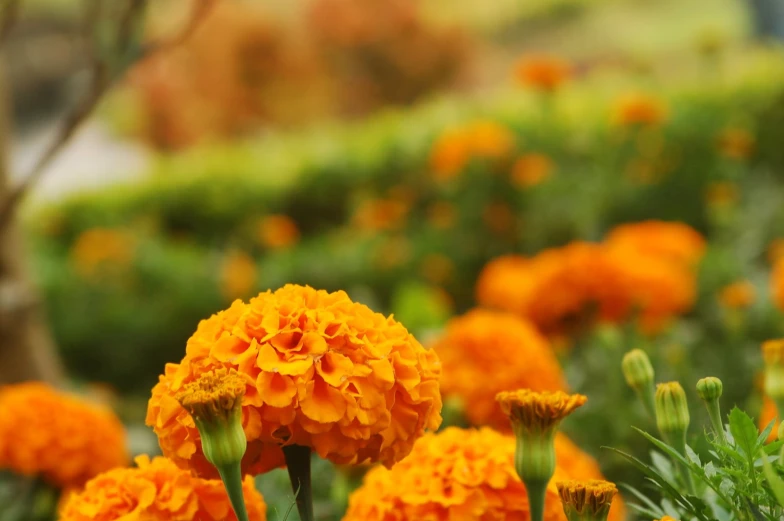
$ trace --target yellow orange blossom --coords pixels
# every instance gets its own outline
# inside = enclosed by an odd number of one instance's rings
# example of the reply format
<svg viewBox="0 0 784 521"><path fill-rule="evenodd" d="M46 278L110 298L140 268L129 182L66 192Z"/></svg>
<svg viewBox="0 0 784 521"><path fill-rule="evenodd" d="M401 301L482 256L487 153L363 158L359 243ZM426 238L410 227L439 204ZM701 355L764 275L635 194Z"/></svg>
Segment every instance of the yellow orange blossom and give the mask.
<svg viewBox="0 0 784 521"><path fill-rule="evenodd" d="M760 413L759 426L760 431L763 431L771 421L777 420L778 416L778 412L774 401L768 397L764 395L762 409ZM777 429L775 424L769 435L767 441L770 442L777 440Z"/></svg>
<svg viewBox="0 0 784 521"><path fill-rule="evenodd" d="M630 93L617 99L614 105L612 119L616 124L628 126L652 126L661 124L668 118L668 110L664 101L654 96L642 93Z"/></svg>
<svg viewBox="0 0 784 521"><path fill-rule="evenodd" d="M548 156L538 153L529 153L518 158L515 162L512 168L511 178L513 183L520 188L527 188L535 186L547 179L551 175L554 168L554 163Z"/></svg>
<svg viewBox="0 0 784 521"><path fill-rule="evenodd" d="M362 485L350 496L348 510L342 521L419 521L425 519L433 521L484 521L489 520L530 521L527 493L514 468L515 442L513 436L501 434L489 428L465 429L450 427L437 434L427 434L416 443L411 455L390 469L374 468L365 477ZM570 467L558 464L555 473L555 478L548 488L545 515L547 521L566 521L554 481L582 478L572 475ZM617 501L620 509L613 509L609 518L613 521L621 521L624 515L621 502Z"/></svg>
<svg viewBox="0 0 784 521"><path fill-rule="evenodd" d="M134 239L125 232L113 229L95 228L83 232L78 236L70 251L70 258L76 270L84 276L94 275L99 270L128 264L132 260L135 249Z"/></svg>
<svg viewBox="0 0 784 521"><path fill-rule="evenodd" d="M756 291L752 283L746 280L741 280L727 285L720 289L718 298L721 305L728 309L744 309L749 307L755 302Z"/></svg>
<svg viewBox="0 0 784 521"><path fill-rule="evenodd" d="M771 275L770 287L772 296L774 303L780 310L784 310L784 258L780 258L775 263Z"/></svg>
<svg viewBox="0 0 784 521"><path fill-rule="evenodd" d="M62 489L81 486L89 479L106 470L127 464L129 458L126 447L125 431L121 423L109 409L58 391L45 384L31 382L0 387L0 469L27 476L39 477Z"/></svg>
<svg viewBox="0 0 784 521"><path fill-rule="evenodd" d="M249 295L253 289L257 281L257 270L256 265L252 257L245 252L237 251L229 253L223 260L220 267L219 278L220 288L221 292L226 299L231 301L237 298L245 297Z"/></svg>
<svg viewBox="0 0 784 521"><path fill-rule="evenodd" d="M279 249L286 248L295 244L299 239L300 234L296 223L288 216L280 214L272 214L264 217L259 221L258 228L258 235L260 243L264 246L271 249Z"/></svg>
<svg viewBox="0 0 784 521"><path fill-rule="evenodd" d="M735 205L739 198L739 193L737 185L730 181L718 181L709 184L706 189L705 194L705 201L711 206L719 208L720 207L729 207Z"/></svg>
<svg viewBox="0 0 784 521"><path fill-rule="evenodd" d="M450 320L443 335L433 345L442 363L443 372L441 386L443 397L459 397L465 406L465 416L474 425L489 425L501 430L509 430L509 421L496 404L495 395L504 390L516 388L528 388L539 391L567 390L567 386L561 367L548 342L530 322L509 313L480 309L476 309Z"/></svg>
<svg viewBox="0 0 784 521"><path fill-rule="evenodd" d="M728 158L736 160L742 160L747 158L753 153L755 142L753 135L745 129L737 128L726 128L720 134L718 138L718 147L721 154Z"/></svg>
<svg viewBox="0 0 784 521"><path fill-rule="evenodd" d="M99 475L88 482L82 491L71 495L60 512L59 521L116 521L125 520L162 521L237 521L221 481L200 479L177 467L172 461L162 457L151 459L147 456L140 456L136 458L137 468L118 468ZM260 493L255 489L253 479L248 475L242 485L249 521L266 521L266 506Z"/></svg>
<svg viewBox="0 0 784 521"><path fill-rule="evenodd" d="M496 395L496 399L502 411L511 421L513 425L529 431L540 432L551 430L563 419L585 403L587 399L584 395L576 394L571 395L560 391L534 391L530 389L519 389L512 391L502 391Z"/></svg>
<svg viewBox="0 0 784 521"><path fill-rule="evenodd" d="M247 303L235 301L230 308L202 321L187 343L185 357L180 364L169 364L152 392L146 421L157 433L163 453L179 465L207 478L216 476L214 468L206 462L193 419L175 398L183 388L206 372L220 368L234 369L246 379L246 391L242 399L242 424L248 441L242 464L243 473L258 474L280 466L283 461L281 445L292 444L311 447L322 457L337 463L379 462L390 466L408 454L415 440L427 429L436 429L441 422L441 400L439 388L440 363L434 350L426 350L401 324L349 299L345 292L330 292L289 284L278 290L262 293Z"/></svg>
<svg viewBox="0 0 784 521"><path fill-rule="evenodd" d="M612 229L606 237L604 243L612 249L631 249L643 255L660 259L681 262L687 265L694 265L701 259L706 248L706 240L695 230L684 223L649 220L641 222L621 225Z"/></svg>
<svg viewBox="0 0 784 521"><path fill-rule="evenodd" d="M543 92L553 92L570 78L571 74L571 66L566 60L554 56L542 55L533 55L522 58L515 67L515 78L522 85L530 87Z"/></svg>
<svg viewBox="0 0 784 521"><path fill-rule="evenodd" d="M570 480L556 482L557 489L565 508L573 509L577 514L590 514L595 515L603 513L608 513L614 498L618 491L615 485L609 482L601 480Z"/></svg>
<svg viewBox="0 0 784 521"><path fill-rule="evenodd" d="M358 208L353 217L353 222L358 228L371 231L399 229L404 223L405 218L409 210L409 205L405 201L391 198L389 199L377 199L364 201Z"/></svg>
<svg viewBox="0 0 784 521"><path fill-rule="evenodd" d="M453 178L459 174L473 158L495 160L500 159L510 154L514 146L514 137L508 129L497 123L490 121L479 121L447 130L434 143L430 156L430 164L436 178L443 181Z"/></svg>

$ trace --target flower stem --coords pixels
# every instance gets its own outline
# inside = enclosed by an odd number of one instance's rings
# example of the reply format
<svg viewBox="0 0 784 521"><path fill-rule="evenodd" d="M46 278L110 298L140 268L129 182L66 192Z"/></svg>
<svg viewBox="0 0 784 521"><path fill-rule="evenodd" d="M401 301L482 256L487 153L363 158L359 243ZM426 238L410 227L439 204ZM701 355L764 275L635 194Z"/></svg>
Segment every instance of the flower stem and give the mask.
<svg viewBox="0 0 784 521"><path fill-rule="evenodd" d="M311 465L311 449L308 447L296 445L283 446L283 451L293 491L296 495L296 503L301 521L314 521L312 494Z"/></svg>
<svg viewBox="0 0 784 521"><path fill-rule="evenodd" d="M545 502L546 498L547 482L539 481L529 481L525 483L529 501L530 521L544 521L544 516Z"/></svg>
<svg viewBox="0 0 784 521"><path fill-rule="evenodd" d="M237 517L238 521L248 521L248 516L244 499L242 485L242 479L240 463L218 466L217 467L221 478L223 482L233 509Z"/></svg>
<svg viewBox="0 0 784 521"><path fill-rule="evenodd" d="M720 405L718 400L714 400L706 402L706 406L710 419L714 432L722 443L726 443L726 438L721 417Z"/></svg>

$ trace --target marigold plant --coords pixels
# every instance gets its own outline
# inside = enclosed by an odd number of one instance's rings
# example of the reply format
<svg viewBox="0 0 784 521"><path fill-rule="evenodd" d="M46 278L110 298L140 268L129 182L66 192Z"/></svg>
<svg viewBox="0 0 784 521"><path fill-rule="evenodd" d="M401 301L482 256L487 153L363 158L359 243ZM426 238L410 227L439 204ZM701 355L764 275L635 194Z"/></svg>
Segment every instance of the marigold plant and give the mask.
<svg viewBox="0 0 784 521"><path fill-rule="evenodd" d="M514 468L515 439L511 436L502 434L488 428L467 430L451 427L437 434L427 434L416 443L411 455L391 469L374 468L366 475L362 486L352 494L344 521L377 521L462 520L466 521L481 520L529 521L527 493ZM571 468L559 464L553 481L547 489L545 519L549 521L561 521L566 520L554 481L585 478L573 475ZM613 509L610 519L617 521L623 520L623 510Z"/></svg>
<svg viewBox="0 0 784 521"><path fill-rule="evenodd" d="M136 458L137 468L118 468L99 475L88 482L83 491L71 495L60 512L60 521L107 521L136 519L146 521L237 521L236 517L231 508L222 483L217 480L206 480L194 477L187 471L180 469L169 459L158 457L151 460L148 456L140 456ZM261 495L254 487L253 478L247 477L243 483L243 493L247 507L249 521L266 521L266 506Z"/></svg>
<svg viewBox="0 0 784 521"><path fill-rule="evenodd" d="M443 365L441 388L444 397L456 396L463 401L466 418L474 425L489 425L502 430L508 429L508 419L500 410L495 400L496 394L506 389L527 388L540 391L547 390L566 390L567 386L561 367L548 342L530 322L509 313L477 309L452 319L447 325L444 333L433 345Z"/></svg>
<svg viewBox="0 0 784 521"><path fill-rule="evenodd" d="M242 462L243 473L258 474L283 464L282 445L309 446L322 457L337 463L381 462L389 467L409 453L414 442L425 430L439 427L441 404L439 388L440 363L434 350L426 350L401 324L349 299L345 292L329 292L290 284L278 290L262 293L247 303L237 301L228 309L202 321L186 345L186 357L178 364L169 364L152 392L146 421L157 433L162 450L179 466L192 469L202 477L216 477L215 469L204 458L199 434L192 418L175 398L184 387L206 373L219 368L235 369L246 381L246 391L242 399L242 423L247 439L247 450Z"/></svg>
<svg viewBox="0 0 784 521"><path fill-rule="evenodd" d="M706 241L697 231L684 223L649 220L640 222L621 225L612 229L605 239L605 244L612 249L629 249L644 255L664 260L670 260L691 266L696 264L703 256L706 246Z"/></svg>
<svg viewBox="0 0 784 521"><path fill-rule="evenodd" d="M0 388L0 470L7 470L21 475L39 477L53 485L63 489L82 486L89 479L104 471L127 464L129 458L126 446L125 432L121 423L110 410L68 394L62 393L42 383L21 383Z"/></svg>
<svg viewBox="0 0 784 521"><path fill-rule="evenodd" d="M550 93L556 90L570 78L572 72L570 64L565 60L559 57L544 55L533 55L522 58L516 66L514 71L516 80L522 85L544 92Z"/></svg>

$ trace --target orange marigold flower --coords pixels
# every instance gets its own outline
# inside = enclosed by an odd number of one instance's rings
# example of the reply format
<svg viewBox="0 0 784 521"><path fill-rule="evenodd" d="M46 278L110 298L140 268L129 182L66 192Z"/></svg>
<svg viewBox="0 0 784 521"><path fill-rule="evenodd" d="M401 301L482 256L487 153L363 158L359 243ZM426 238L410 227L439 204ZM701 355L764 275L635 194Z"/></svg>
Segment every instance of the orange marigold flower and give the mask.
<svg viewBox="0 0 784 521"><path fill-rule="evenodd" d="M539 391L566 390L567 386L561 367L548 342L530 322L508 313L479 309L475 309L461 316L451 319L446 326L444 333L433 346L442 363L443 371L441 389L444 397L459 397L464 404L466 417L474 425L490 425L498 429L507 430L509 425L508 419L498 407L494 397L501 391L516 388L527 388Z"/></svg>
<svg viewBox="0 0 784 521"><path fill-rule="evenodd" d="M719 293L718 298L721 305L728 309L744 309L750 307L755 301L756 291L752 283L746 280L740 280L722 287Z"/></svg>
<svg viewBox="0 0 784 521"><path fill-rule="evenodd" d="M513 165L511 177L513 183L520 188L527 188L535 186L547 179L551 175L554 168L554 163L548 156L538 153L529 153L518 158Z"/></svg>
<svg viewBox="0 0 784 521"><path fill-rule="evenodd" d="M774 303L779 309L784 310L784 258L781 258L775 263L772 271L770 285L772 295Z"/></svg>
<svg viewBox="0 0 784 521"><path fill-rule="evenodd" d="M247 439L247 450L242 462L243 474L259 474L283 464L282 445L311 446L320 456L340 464L378 461L390 466L408 454L415 440L427 429L436 429L441 422L441 400L439 388L440 364L435 351L425 349L401 324L349 299L345 292L329 292L290 284L278 290L262 293L245 304L238 300L228 309L202 321L186 347L186 355L180 364L169 364L152 392L146 421L157 433L163 453L183 468L190 468L203 477L216 477L215 469L206 461L194 420L175 398L184 387L204 373L219 368L234 369L248 381L242 401L242 423Z"/></svg>
<svg viewBox="0 0 784 521"><path fill-rule="evenodd" d="M404 223L405 218L409 211L409 204L402 200L390 198L391 199L384 199L366 200L360 205L353 216L353 220L356 226L364 230L374 231L385 230L395 230L401 228Z"/></svg>
<svg viewBox="0 0 784 521"><path fill-rule="evenodd" d="M646 256L679 262L689 265L695 265L702 257L706 247L706 240L695 230L684 223L649 220L642 222L620 225L611 230L604 242L611 248L623 249L628 248Z"/></svg>
<svg viewBox="0 0 784 521"><path fill-rule="evenodd" d="M458 175L468 164L474 158L490 160L497 160L509 155L514 146L514 137L508 129L497 123L490 121L478 121L463 126L447 130L437 139L431 151L430 158L430 165L434 172L435 177L440 180L448 180Z"/></svg>
<svg viewBox="0 0 784 521"><path fill-rule="evenodd" d="M259 222L258 227L258 237L261 244L266 247L272 249L281 249L289 247L295 244L299 240L300 234L296 223L289 216L278 214L264 216Z"/></svg>
<svg viewBox="0 0 784 521"><path fill-rule="evenodd" d="M737 128L726 128L718 135L718 147L721 154L729 159L740 160L747 159L753 152L755 144L754 136L745 129Z"/></svg>
<svg viewBox="0 0 784 521"><path fill-rule="evenodd" d="M135 244L132 238L125 232L113 229L95 228L83 232L78 236L70 251L70 258L76 270L84 276L94 275L99 271L104 269L127 265L133 259Z"/></svg>
<svg viewBox="0 0 784 521"><path fill-rule="evenodd" d="M60 488L79 487L91 478L104 471L127 464L128 460L124 428L114 414L106 408L58 391L42 383L31 382L0 387L0 468L26 476L37 476Z"/></svg>
<svg viewBox="0 0 784 521"><path fill-rule="evenodd" d="M566 60L557 57L545 55L535 55L522 58L515 68L515 77L521 85L530 87L540 91L549 93L554 91L569 79L571 75L571 66Z"/></svg>
<svg viewBox="0 0 784 521"><path fill-rule="evenodd" d="M547 392L539 392L528 389L520 389L513 391L504 391L497 394L496 398L502 411L512 421L513 425L529 431L540 432L551 430L559 424L563 419L585 403L587 399L584 395L576 394L570 395L561 391Z"/></svg>
<svg viewBox="0 0 784 521"><path fill-rule="evenodd" d="M601 480L570 480L557 482L556 486L565 509L580 516L585 515L587 519L606 519L611 507L613 499L618 492L617 487L612 483Z"/></svg>
<svg viewBox="0 0 784 521"><path fill-rule="evenodd" d="M763 402L759 420L759 428L761 432L767 427L770 422L777 420L778 416L777 408L775 402L767 396L763 396ZM769 435L767 441L770 442L777 440L777 429L775 424Z"/></svg>
<svg viewBox="0 0 784 521"><path fill-rule="evenodd" d="M251 293L257 281L257 267L252 257L245 252L237 251L229 253L223 260L220 267L219 277L220 289L224 297L228 300L233 300L237 298L245 297Z"/></svg>
<svg viewBox="0 0 784 521"><path fill-rule="evenodd" d="M527 493L514 468L515 441L513 436L501 434L489 428L465 429L450 427L437 434L427 434L415 444L411 455L390 469L374 468L365 477L362 485L350 497L348 510L342 521L419 521L425 519L436 521L447 520L477 521L500 519L507 521L530 521ZM566 521L554 481L585 478L574 475L568 465L561 465L559 453L559 463L555 472L555 478L548 488L545 515L546 521ZM621 521L624 515L621 502L615 501L619 506L611 511L610 520ZM602 479L600 475L593 479Z"/></svg>
<svg viewBox="0 0 784 521"><path fill-rule="evenodd" d="M137 468L119 468L104 473L90 480L82 491L71 496L60 512L60 521L110 521L130 519L149 521L237 521L221 480L206 480L194 477L187 471L179 468L169 459L158 457L151 460L148 456L140 456L136 458ZM260 493L255 489L252 477L247 476L242 485L249 521L266 521L266 506Z"/></svg>
<svg viewBox="0 0 784 521"><path fill-rule="evenodd" d="M661 124L667 119L668 111L666 104L660 99L650 95L642 93L630 93L617 99L614 105L613 112L613 120L616 124L628 126L652 126Z"/></svg>

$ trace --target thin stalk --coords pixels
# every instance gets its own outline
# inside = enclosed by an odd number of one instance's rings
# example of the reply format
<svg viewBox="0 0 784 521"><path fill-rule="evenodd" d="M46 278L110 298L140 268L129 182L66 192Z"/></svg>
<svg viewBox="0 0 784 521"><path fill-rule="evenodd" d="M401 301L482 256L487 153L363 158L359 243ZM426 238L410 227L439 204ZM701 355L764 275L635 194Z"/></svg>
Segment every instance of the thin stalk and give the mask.
<svg viewBox="0 0 784 521"><path fill-rule="evenodd" d="M525 483L529 501L530 521L543 521L544 517L547 483L539 481Z"/></svg>
<svg viewBox="0 0 784 521"><path fill-rule="evenodd" d="M283 451L292 488L296 496L296 503L301 521L314 521L312 494L311 463L311 449L308 447L296 445L283 446Z"/></svg>
<svg viewBox="0 0 784 521"><path fill-rule="evenodd" d="M238 521L249 521L243 494L241 469L239 463L235 464L227 465L217 467L221 478L223 482L232 506L237 517Z"/></svg>

